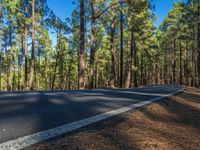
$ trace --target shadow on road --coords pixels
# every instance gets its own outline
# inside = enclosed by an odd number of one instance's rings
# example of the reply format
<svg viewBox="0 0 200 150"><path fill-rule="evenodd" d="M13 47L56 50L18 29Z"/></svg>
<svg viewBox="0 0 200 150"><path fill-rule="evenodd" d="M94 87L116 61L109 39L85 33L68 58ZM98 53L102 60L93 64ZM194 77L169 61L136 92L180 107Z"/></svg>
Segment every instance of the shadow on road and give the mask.
<svg viewBox="0 0 200 150"><path fill-rule="evenodd" d="M107 90L103 89L87 91L77 91L67 92L63 91L55 92L34 92L32 93L22 92L19 94L15 92L10 94L0 93L0 131L1 135L0 139L0 143L33 133L62 125L71 122L86 118L105 112L119 108L146 100L158 97L162 94L168 94L174 91L174 89L169 87L170 88L159 88L159 90L145 88L143 89L135 89L113 90ZM127 136L114 130L114 134L117 136L121 136L128 141L130 140ZM108 134L103 134L108 138L107 141L113 142L113 146L117 144ZM124 118L120 118L120 116L118 116L119 123L123 122ZM134 143L133 138L130 142ZM94 127L98 127L97 123Z"/></svg>
<svg viewBox="0 0 200 150"><path fill-rule="evenodd" d="M113 117L113 118L81 129L68 136L62 136L56 139L50 140L34 146L34 147L28 149L28 150L37 149L41 150L50 149L57 149L61 150L70 149L102 149L118 150L125 149L139 149L143 150L146 149L150 150L157 149L175 150L186 149L199 149L200 137L200 96L195 94L188 93L184 93L177 96L171 98L171 100L166 100L149 106L133 113L131 112L119 116Z"/></svg>

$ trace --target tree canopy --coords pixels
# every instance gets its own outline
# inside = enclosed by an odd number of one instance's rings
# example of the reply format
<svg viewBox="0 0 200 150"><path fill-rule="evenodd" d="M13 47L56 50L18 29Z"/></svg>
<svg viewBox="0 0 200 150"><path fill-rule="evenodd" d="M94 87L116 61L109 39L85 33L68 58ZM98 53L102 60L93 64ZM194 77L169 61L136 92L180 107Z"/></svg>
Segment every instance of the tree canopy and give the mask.
<svg viewBox="0 0 200 150"><path fill-rule="evenodd" d="M69 18L64 21L57 17L47 4L47 0L0 0L0 91L29 90L57 90L86 89L112 87L129 88L147 85L170 84L176 84L200 87L200 0L176 1L173 7L163 21L158 29L155 25L156 17L154 13L154 7L151 0L86 0L74 0L75 8ZM56 45L54 45L50 34L56 35Z"/></svg>

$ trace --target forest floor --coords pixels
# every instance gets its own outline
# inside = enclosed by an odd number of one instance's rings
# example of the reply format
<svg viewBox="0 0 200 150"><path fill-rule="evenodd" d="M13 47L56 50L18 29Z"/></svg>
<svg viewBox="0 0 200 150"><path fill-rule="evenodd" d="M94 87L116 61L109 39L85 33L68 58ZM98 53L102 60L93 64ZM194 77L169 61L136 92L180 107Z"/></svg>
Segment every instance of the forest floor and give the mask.
<svg viewBox="0 0 200 150"><path fill-rule="evenodd" d="M180 94L153 104L147 106L134 111L122 114L111 119L100 122L80 130L72 134L63 136L56 139L50 140L24 149L29 150L64 150L68 149L85 150L116 150L121 149L156 150L200 150L200 89L190 88L186 88L185 92Z"/></svg>

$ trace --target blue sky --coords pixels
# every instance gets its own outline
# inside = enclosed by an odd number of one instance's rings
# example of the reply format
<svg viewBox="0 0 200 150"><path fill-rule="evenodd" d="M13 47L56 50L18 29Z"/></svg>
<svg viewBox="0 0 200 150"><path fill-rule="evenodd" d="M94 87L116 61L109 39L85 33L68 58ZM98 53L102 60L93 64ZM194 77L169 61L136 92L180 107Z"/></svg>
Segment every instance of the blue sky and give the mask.
<svg viewBox="0 0 200 150"><path fill-rule="evenodd" d="M74 8L74 4L72 4L73 0L47 0L48 6L53 10L57 17L62 18L60 19L65 20L66 18L70 18L72 12Z"/></svg>
<svg viewBox="0 0 200 150"><path fill-rule="evenodd" d="M72 12L74 8L75 7L73 3L71 3L75 0L47 0L48 4L49 7L53 10L57 17L61 18L63 21L67 18L70 18ZM158 28L160 24L167 15L169 11L173 6L173 4L175 0L153 0L154 5L155 3L155 8L156 8L155 12L158 17L158 19L155 24ZM51 35L51 36L53 40L54 45L55 43L55 39L56 39L54 35Z"/></svg>
<svg viewBox="0 0 200 150"><path fill-rule="evenodd" d="M168 12L172 9L173 5L173 3L176 1L174 0L153 0L154 5L155 3L156 10L155 12L158 18L158 19L155 24L158 28L159 26L167 15L168 15Z"/></svg>
<svg viewBox="0 0 200 150"><path fill-rule="evenodd" d="M68 17L69 18L70 18L72 10L74 9L74 5L72 4L73 0L47 0L48 4L51 9L53 9L54 13L63 20ZM167 16L167 15L169 11L173 6L173 4L175 0L153 0L154 3L156 7L156 14L158 17L158 21L157 19L156 26L157 26L161 23L165 16Z"/></svg>

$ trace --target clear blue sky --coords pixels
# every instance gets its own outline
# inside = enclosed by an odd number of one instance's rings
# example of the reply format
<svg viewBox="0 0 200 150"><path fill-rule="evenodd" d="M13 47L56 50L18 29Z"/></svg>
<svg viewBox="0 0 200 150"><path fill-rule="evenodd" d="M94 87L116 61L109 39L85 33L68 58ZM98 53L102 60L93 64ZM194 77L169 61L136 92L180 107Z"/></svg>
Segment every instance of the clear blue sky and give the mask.
<svg viewBox="0 0 200 150"><path fill-rule="evenodd" d="M154 2L156 9L155 7L156 11L155 12L158 18L158 20L157 20L155 25L158 27L159 27L159 26L167 15L168 15L169 10L171 10L173 6L173 2L174 4L175 0L153 0L153 4Z"/></svg>
<svg viewBox="0 0 200 150"><path fill-rule="evenodd" d="M48 4L49 7L53 10L57 17L61 18L63 21L67 18L70 18L72 11L74 8L75 7L73 3L72 5L73 0L47 0ZM175 0L153 0L153 4L154 3L156 8L156 12L155 12L158 17L158 19L155 24L158 28L160 24L167 15L169 11L173 6L173 4ZM55 46L55 39L56 39L54 35L51 35L54 44Z"/></svg>
<svg viewBox="0 0 200 150"><path fill-rule="evenodd" d="M73 0L47 0L49 6L55 13L55 14L63 20L68 17L69 18L70 18L72 10L74 9L74 5L72 4ZM154 3L156 7L156 14L158 17L158 21L157 19L156 26L157 26L161 23L165 16L167 16L167 15L169 11L172 7L175 0L153 0Z"/></svg>
<svg viewBox="0 0 200 150"><path fill-rule="evenodd" d="M74 8L74 4L72 4L73 0L47 0L48 6L53 10L57 17L62 18L60 19L65 20L66 18L70 18L72 12Z"/></svg>

